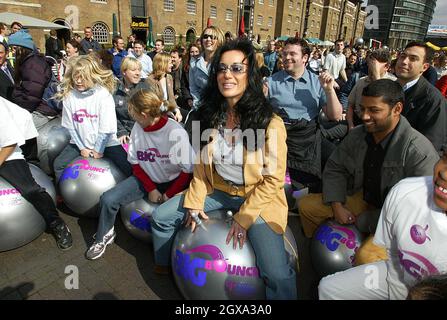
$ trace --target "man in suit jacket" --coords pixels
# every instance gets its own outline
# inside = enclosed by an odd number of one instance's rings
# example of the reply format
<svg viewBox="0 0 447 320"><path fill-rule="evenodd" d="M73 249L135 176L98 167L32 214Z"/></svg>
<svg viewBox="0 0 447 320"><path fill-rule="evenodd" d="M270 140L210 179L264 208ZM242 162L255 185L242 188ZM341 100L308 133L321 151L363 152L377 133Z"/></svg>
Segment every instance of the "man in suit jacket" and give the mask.
<svg viewBox="0 0 447 320"><path fill-rule="evenodd" d="M7 59L8 54L8 50L5 46L3 42L0 42L0 96L10 101L11 101L11 97L14 86L14 71Z"/></svg>
<svg viewBox="0 0 447 320"><path fill-rule="evenodd" d="M446 101L439 91L421 75L428 69L433 56L433 50L424 43L410 42L400 55L396 64L395 72L399 82L403 87L405 94L405 103L402 113L407 119L413 127L427 137L432 143L437 151L441 154L441 151L447 147L447 108Z"/></svg>

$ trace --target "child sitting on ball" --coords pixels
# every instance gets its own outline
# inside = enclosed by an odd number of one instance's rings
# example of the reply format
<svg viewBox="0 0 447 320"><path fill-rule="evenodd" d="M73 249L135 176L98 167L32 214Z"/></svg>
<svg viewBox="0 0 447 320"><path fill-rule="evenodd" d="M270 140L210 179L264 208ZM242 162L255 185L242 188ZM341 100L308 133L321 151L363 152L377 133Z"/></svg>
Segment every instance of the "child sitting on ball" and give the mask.
<svg viewBox="0 0 447 320"><path fill-rule="evenodd" d="M55 175L58 182L66 166L74 159L80 155L86 158L91 157L98 159L104 156L112 161L127 177L132 173L131 167L127 160L127 156L117 137L117 123L114 100L112 94L115 90L116 82L112 72L101 67L100 63L93 57L89 55L71 59L61 85L63 90L58 96L63 101L62 126L69 130L71 138L70 143L66 146L54 162Z"/></svg>
<svg viewBox="0 0 447 320"><path fill-rule="evenodd" d="M165 115L168 110L165 102L161 100L157 94L151 91L140 89L128 100L128 107L129 113L136 122L131 132L128 155L128 159L132 166L133 175L121 182L101 196L99 210L100 214L98 227L94 242L86 253L86 258L92 260L99 258L104 254L107 245L112 243L115 237L114 224L117 213L121 206L146 197L153 203L162 203L187 188L192 177L193 161L194 155L187 133L180 124Z"/></svg>
<svg viewBox="0 0 447 320"><path fill-rule="evenodd" d="M47 226L54 235L59 249L66 250L72 247L72 237L70 231L64 221L60 217L52 199L45 189L38 185L34 179L21 151L20 146L25 144L25 140L35 138L38 134L32 120L31 114L27 111L1 97L0 98L0 176L18 190L23 197L34 206L44 219Z"/></svg>

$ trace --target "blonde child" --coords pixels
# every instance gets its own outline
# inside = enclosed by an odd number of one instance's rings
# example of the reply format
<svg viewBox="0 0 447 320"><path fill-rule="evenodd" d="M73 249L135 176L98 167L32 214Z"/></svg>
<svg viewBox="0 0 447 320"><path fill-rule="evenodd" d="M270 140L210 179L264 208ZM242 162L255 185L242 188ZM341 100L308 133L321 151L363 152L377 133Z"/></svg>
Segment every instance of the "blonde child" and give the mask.
<svg viewBox="0 0 447 320"><path fill-rule="evenodd" d="M71 59L62 83L62 92L58 95L63 101L62 126L69 130L71 138L70 142L54 161L55 175L58 182L64 169L72 160L80 155L84 157L102 158L104 156L109 159L128 177L131 173L131 167L127 160L127 156L117 137L117 122L115 110L115 105L112 94L115 90L116 83L113 74L110 70L105 70L93 56L85 55Z"/></svg>
<svg viewBox="0 0 447 320"><path fill-rule="evenodd" d="M193 151L187 133L180 124L167 116L167 101L163 102L157 94L151 91L140 89L129 99L128 104L129 113L136 122L131 132L129 146L128 159L132 166L133 175L121 182L112 189L104 193L101 199L99 209L100 214L98 227L94 242L86 253L86 258L92 260L97 259L103 255L108 244L112 243L115 237L114 224L117 213L121 206L146 197L153 203L162 203L187 188L192 177L193 161Z"/></svg>

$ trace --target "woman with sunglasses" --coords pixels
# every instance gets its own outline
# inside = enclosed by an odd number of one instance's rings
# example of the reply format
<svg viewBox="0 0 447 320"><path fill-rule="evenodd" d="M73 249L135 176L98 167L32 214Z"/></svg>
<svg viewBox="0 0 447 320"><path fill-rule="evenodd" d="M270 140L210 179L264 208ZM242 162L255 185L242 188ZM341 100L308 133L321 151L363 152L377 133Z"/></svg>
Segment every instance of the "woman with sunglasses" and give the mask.
<svg viewBox="0 0 447 320"><path fill-rule="evenodd" d="M190 62L189 76L190 82L190 92L193 98L193 106L195 110L198 107L202 92L207 85L210 65L211 65L211 61L216 51L224 42L224 35L221 29L214 26L210 26L203 30L201 37L200 37L202 49L202 54L196 59L191 59Z"/></svg>
<svg viewBox="0 0 447 320"><path fill-rule="evenodd" d="M257 67L254 49L250 41L246 40L228 41L217 53L210 67L209 83L203 94L203 98L200 108L201 134L208 134L194 165L193 179L187 192L172 198L163 204L154 212L152 226L155 261L158 269L164 268L169 270L171 248L175 233L182 221L194 231L200 219L207 219L210 212L220 209L227 209L236 212L232 225L226 237L226 243L232 245L233 249L242 248L246 240L249 239L256 255L256 263L262 277L266 283L266 299L297 299L295 271L288 265L283 236L287 224L288 210L287 203L283 187L286 168L286 132L282 119L273 113L272 107L263 94L262 79Z"/></svg>

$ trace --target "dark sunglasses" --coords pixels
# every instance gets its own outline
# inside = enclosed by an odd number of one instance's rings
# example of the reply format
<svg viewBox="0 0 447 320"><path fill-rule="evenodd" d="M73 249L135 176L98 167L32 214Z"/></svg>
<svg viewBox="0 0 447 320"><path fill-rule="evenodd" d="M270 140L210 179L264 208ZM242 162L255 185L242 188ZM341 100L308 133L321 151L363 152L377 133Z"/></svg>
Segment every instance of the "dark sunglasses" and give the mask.
<svg viewBox="0 0 447 320"><path fill-rule="evenodd" d="M220 63L217 67L217 72L222 73L226 73L227 70L231 70L229 71L233 74L241 74L245 72L246 71L245 68L246 65L241 63L236 63L231 65L227 65L223 63Z"/></svg>
<svg viewBox="0 0 447 320"><path fill-rule="evenodd" d="M204 34L202 37L203 40L205 40L209 38L213 40L216 40L217 38L218 37L208 34Z"/></svg>

